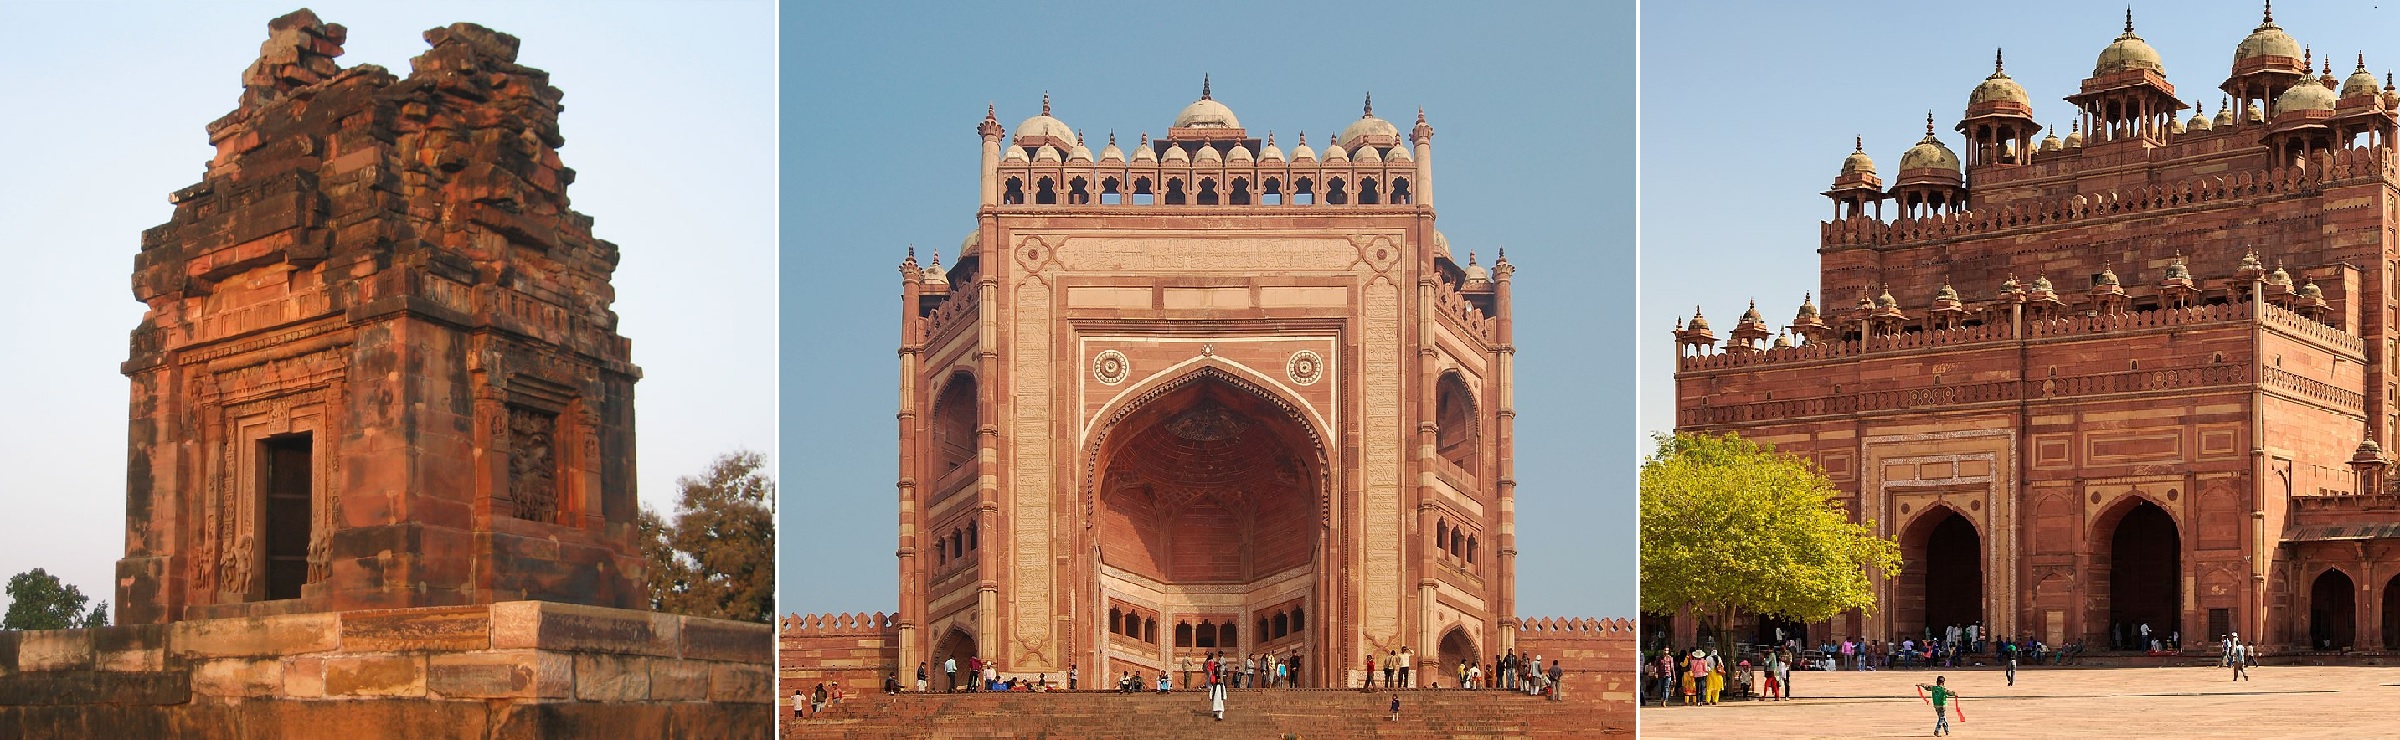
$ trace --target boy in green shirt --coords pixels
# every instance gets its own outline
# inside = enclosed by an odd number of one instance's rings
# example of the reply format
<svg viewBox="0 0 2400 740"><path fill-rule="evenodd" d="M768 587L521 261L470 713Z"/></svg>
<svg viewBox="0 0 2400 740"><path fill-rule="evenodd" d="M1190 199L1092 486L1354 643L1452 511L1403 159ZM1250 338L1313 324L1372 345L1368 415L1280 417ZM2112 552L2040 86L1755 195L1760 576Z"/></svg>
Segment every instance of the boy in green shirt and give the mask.
<svg viewBox="0 0 2400 740"><path fill-rule="evenodd" d="M1957 695L1944 685L1946 677L1938 676L1934 685L1917 684L1917 688L1929 693L1931 703L1936 712L1936 723L1933 735L1938 736L1950 733L1946 712L1949 700Z"/></svg>

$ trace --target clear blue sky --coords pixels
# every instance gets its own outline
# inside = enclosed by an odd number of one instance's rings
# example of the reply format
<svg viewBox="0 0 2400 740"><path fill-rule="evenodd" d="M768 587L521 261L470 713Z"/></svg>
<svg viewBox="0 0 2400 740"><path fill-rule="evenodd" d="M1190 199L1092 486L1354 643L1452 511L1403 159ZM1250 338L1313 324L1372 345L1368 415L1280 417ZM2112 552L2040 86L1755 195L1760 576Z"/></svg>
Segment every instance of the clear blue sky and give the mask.
<svg viewBox="0 0 2400 740"><path fill-rule="evenodd" d="M1473 249L1486 264L1502 245L1517 265L1519 598L1521 616L1631 616L1634 608L1634 531L1632 363L1633 8L1630 3L1358 4L1219 3L1199 9L1062 2L1029 8L947 3L843 3L783 15L784 460L782 612L890 611L896 606L896 428L897 264L909 244L950 254L975 221L980 143L974 129L991 101L1008 127L1037 112L1046 89L1057 116L1098 143L1112 130L1128 145L1144 130L1158 137L1210 73L1215 94L1255 133L1272 129L1287 149L1305 129L1314 146L1358 116L1362 94L1372 91L1382 116L1404 124L1421 105L1436 131L1441 227L1459 254Z"/></svg>
<svg viewBox="0 0 2400 740"><path fill-rule="evenodd" d="M2075 110L2063 100L2091 71L2097 56L2123 29L2123 4L2064 2L2014 3L2003 9L1944 3L1859 2L1836 5L1680 2L1647 4L1642 24L1641 261L1641 428L1650 432L1673 427L1672 322L1700 304L1721 334L1755 296L1764 317L1777 327L1790 321L1803 293L1818 288L1817 225L1831 214L1831 203L1822 196L1858 134L1888 183L1903 151L1922 137L1924 116L1931 108L1945 144L1963 153L1963 139L1954 131L1971 89L1991 73L1994 47L2005 48L2007 72L2031 93L2037 118L2066 135ZM2187 103L2199 97L2213 119L2236 44L2259 24L2261 6L2255 2L2150 3L2133 7L2136 33L2161 54L2168 79ZM2330 52L2337 80L2352 71L2359 51L2377 76L2400 66L2400 3L2281 1L2274 5L2276 23L2322 59ZM1846 307L1856 296L1819 297L1820 308ZM1987 295L1998 286L1957 285L1964 295Z"/></svg>
<svg viewBox="0 0 2400 740"><path fill-rule="evenodd" d="M35 3L0 0L0 141L11 142L0 189L0 260L12 277L0 297L0 528L0 577L40 566L98 599L113 599L114 561L123 555L128 382L118 371L143 308L128 287L141 232L170 218L169 192L197 183L212 152L203 127L235 107L243 71L257 55L269 20L302 6L301 1L186 3ZM546 70L565 93L561 158L580 175L570 190L576 209L595 217L595 234L622 247L615 308L646 377L637 387L639 489L645 501L664 510L674 503L674 477L697 473L719 452L739 446L772 453L774 445L775 6L759 0L707 4L611 3L309 2L321 19L350 29L343 67L374 62L404 76L426 29L469 20L521 37L520 62Z"/></svg>

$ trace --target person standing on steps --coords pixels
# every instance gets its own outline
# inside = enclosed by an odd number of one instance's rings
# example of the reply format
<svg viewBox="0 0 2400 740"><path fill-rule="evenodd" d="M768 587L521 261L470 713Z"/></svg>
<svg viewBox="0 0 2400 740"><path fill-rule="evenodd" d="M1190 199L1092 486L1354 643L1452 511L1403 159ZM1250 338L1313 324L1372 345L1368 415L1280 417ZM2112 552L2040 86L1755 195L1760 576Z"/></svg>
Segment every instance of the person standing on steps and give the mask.
<svg viewBox="0 0 2400 740"><path fill-rule="evenodd" d="M1067 690L1072 691L1078 689L1079 669L1077 665L1071 662L1070 667L1067 673Z"/></svg>
<svg viewBox="0 0 2400 740"><path fill-rule="evenodd" d="M1389 706L1390 714L1386 721L1392 721L1396 722L1399 716L1401 706L1399 696L1397 693L1392 695Z"/></svg>
<svg viewBox="0 0 2400 740"><path fill-rule="evenodd" d="M1562 700L1564 671L1558 660L1552 659L1547 675L1548 682L1547 687L1550 700L1557 701Z"/></svg>
<svg viewBox="0 0 2400 740"><path fill-rule="evenodd" d="M1403 646L1400 651L1399 656L1398 676L1401 688L1414 688L1411 678L1411 670L1415 662L1415 656L1409 647Z"/></svg>
<svg viewBox="0 0 2400 740"><path fill-rule="evenodd" d="M1211 706L1216 721L1222 721L1224 717L1226 694L1226 687L1223 682L1212 678L1210 688Z"/></svg>
<svg viewBox="0 0 2400 740"><path fill-rule="evenodd" d="M944 668L947 679L946 692L954 692L958 691L957 672L957 665L955 656L945 657Z"/></svg>
<svg viewBox="0 0 2400 740"><path fill-rule="evenodd" d="M792 711L794 718L801 718L805 717L806 699L806 695L803 690L796 687L792 696Z"/></svg>
<svg viewBox="0 0 2400 740"><path fill-rule="evenodd" d="M929 678L929 669L927 663L921 661L916 673L916 679L915 688L918 693L923 693L927 691Z"/></svg>
<svg viewBox="0 0 2400 740"><path fill-rule="evenodd" d="M1396 676L1399 662L1397 650L1387 651L1383 667L1383 688L1397 688Z"/></svg>

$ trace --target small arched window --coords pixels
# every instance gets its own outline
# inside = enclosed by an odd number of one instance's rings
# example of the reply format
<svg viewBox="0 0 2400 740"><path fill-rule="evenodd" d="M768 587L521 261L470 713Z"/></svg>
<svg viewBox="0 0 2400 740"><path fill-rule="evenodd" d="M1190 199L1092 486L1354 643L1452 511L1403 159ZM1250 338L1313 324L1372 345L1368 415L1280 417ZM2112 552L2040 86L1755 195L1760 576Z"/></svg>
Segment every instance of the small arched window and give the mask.
<svg viewBox="0 0 2400 740"><path fill-rule="evenodd" d="M1290 618L1288 613L1278 613L1273 620L1273 631L1272 633L1275 638L1280 638L1289 634L1290 626Z"/></svg>
<svg viewBox="0 0 2400 740"><path fill-rule="evenodd" d="M1305 205L1314 203L1314 183L1309 177L1295 179L1290 202L1294 204Z"/></svg>
<svg viewBox="0 0 2400 740"><path fill-rule="evenodd" d="M1195 647L1209 648L1218 647L1217 638L1218 632L1215 625L1209 621L1204 621L1196 626L1196 640Z"/></svg>
<svg viewBox="0 0 2400 740"><path fill-rule="evenodd" d="M1166 183L1164 202L1170 205L1180 205L1187 204L1188 200L1183 181L1179 178L1170 178Z"/></svg>
<svg viewBox="0 0 2400 740"><path fill-rule="evenodd" d="M1059 201L1055 185L1051 178L1044 177L1038 179L1035 200L1036 204L1055 204Z"/></svg>
<svg viewBox="0 0 2400 740"><path fill-rule="evenodd" d="M1220 645L1226 647L1239 647L1237 626L1233 623L1229 622L1221 626L1219 638Z"/></svg>
<svg viewBox="0 0 2400 740"><path fill-rule="evenodd" d="M1409 182L1406 178L1393 178L1391 185L1391 204L1412 204L1413 200Z"/></svg>
<svg viewBox="0 0 2400 740"><path fill-rule="evenodd" d="M1200 181L1197 200L1198 204L1205 205L1217 205L1220 201L1217 182L1212 178L1205 178Z"/></svg>
<svg viewBox="0 0 2400 740"><path fill-rule="evenodd" d="M1336 205L1343 205L1348 203L1348 199L1344 181L1338 177L1329 179L1326 184L1324 197L1326 203Z"/></svg>
<svg viewBox="0 0 2400 740"><path fill-rule="evenodd" d="M1155 644L1158 640L1156 632L1156 619L1147 617L1142 620L1142 638L1144 642Z"/></svg>
<svg viewBox="0 0 2400 740"><path fill-rule="evenodd" d="M1011 205L1023 204L1025 199L1022 180L1018 178L1009 178L1006 182L1002 203Z"/></svg>
<svg viewBox="0 0 2400 740"><path fill-rule="evenodd" d="M1379 196L1377 184L1372 178L1362 178L1360 183L1359 198L1359 204L1371 205L1379 203Z"/></svg>
<svg viewBox="0 0 2400 740"><path fill-rule="evenodd" d="M1110 632L1117 634L1124 634L1121 628L1122 622L1122 613L1118 608L1112 607L1109 611L1108 619Z"/></svg>
<svg viewBox="0 0 2400 740"><path fill-rule="evenodd" d="M1175 646L1181 648L1193 647L1193 626L1187 622L1178 622L1175 627Z"/></svg>
<svg viewBox="0 0 2400 740"><path fill-rule="evenodd" d="M1294 607L1291 611L1291 629L1295 631L1305 630L1304 610L1300 607Z"/></svg>
<svg viewBox="0 0 2400 740"><path fill-rule="evenodd" d="M1242 178L1236 178L1231 181L1231 189L1228 199L1229 203L1235 205L1247 205L1251 203L1252 197L1249 180Z"/></svg>

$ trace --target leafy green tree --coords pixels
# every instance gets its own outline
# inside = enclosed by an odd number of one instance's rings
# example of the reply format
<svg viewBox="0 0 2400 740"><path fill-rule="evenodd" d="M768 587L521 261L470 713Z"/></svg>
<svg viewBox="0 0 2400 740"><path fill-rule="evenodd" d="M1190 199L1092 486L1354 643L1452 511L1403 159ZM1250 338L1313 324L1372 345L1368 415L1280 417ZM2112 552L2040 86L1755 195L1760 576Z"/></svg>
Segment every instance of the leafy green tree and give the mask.
<svg viewBox="0 0 2400 740"><path fill-rule="evenodd" d="M765 472L764 456L754 451L738 450L718 457L701 475L677 478L681 496L672 522L646 507L637 517L637 527L647 565L653 609L687 615L768 623L773 619L774 566L774 481Z"/></svg>
<svg viewBox="0 0 2400 740"><path fill-rule="evenodd" d="M108 601L103 601L89 612L83 611L88 599L76 586L68 584L39 568L10 577L5 589L10 602L4 617L0 617L0 629L19 630L45 630L103 626L107 624Z"/></svg>
<svg viewBox="0 0 2400 740"><path fill-rule="evenodd" d="M1875 536L1873 521L1853 522L1835 498L1836 489L1811 462L1729 433L1722 435L1680 433L1657 436L1658 448L1642 465L1640 515L1641 609L1655 613L1674 613L1685 607L1715 626L1719 645L1730 647L1730 627L1738 614L1773 615L1805 622L1822 621L1850 609L1873 610L1877 605L1868 570L1896 571L1901 563L1896 541Z"/></svg>

